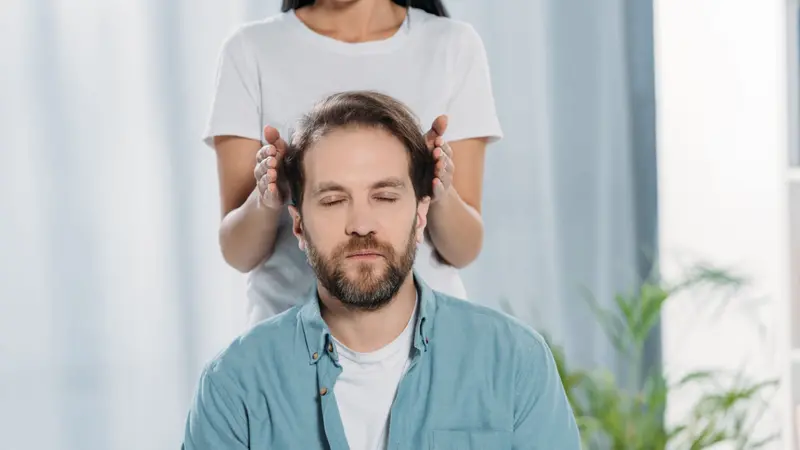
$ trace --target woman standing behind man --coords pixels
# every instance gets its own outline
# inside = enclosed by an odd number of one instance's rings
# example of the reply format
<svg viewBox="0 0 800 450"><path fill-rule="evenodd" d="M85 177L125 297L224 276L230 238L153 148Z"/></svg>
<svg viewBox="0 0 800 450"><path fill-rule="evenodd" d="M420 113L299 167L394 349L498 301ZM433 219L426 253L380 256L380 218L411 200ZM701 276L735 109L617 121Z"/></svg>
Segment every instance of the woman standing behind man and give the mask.
<svg viewBox="0 0 800 450"><path fill-rule="evenodd" d="M292 222L276 187L276 167L282 155L289 125L318 101L332 93L351 90L377 90L408 104L424 125L433 124L427 134L429 146L437 158L435 193L428 215L429 239L418 248L415 270L431 288L466 300L466 293L458 271L478 257L483 241L483 225L480 217L485 145L503 136L496 114L486 55L481 38L469 24L449 19L440 0L284 0L281 14L242 26L225 41L219 60L215 95L204 141L217 152L222 217L219 235L223 258L240 272L248 272L248 316L251 324L290 308L301 300L316 279L292 232Z"/></svg>

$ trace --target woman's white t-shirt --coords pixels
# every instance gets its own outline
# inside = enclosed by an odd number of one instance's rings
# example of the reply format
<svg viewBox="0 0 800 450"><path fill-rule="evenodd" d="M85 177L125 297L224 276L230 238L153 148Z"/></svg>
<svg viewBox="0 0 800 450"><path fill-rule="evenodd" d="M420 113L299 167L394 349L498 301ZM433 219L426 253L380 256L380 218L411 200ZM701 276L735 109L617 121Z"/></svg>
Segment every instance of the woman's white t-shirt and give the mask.
<svg viewBox="0 0 800 450"><path fill-rule="evenodd" d="M219 59L214 100L203 140L211 146L214 136L232 135L263 141L263 129L267 124L276 127L286 139L295 121L316 103L332 93L351 90L373 90L383 92L407 104L419 118L424 132L438 115L447 114L449 118L445 139L451 142L463 139L485 137L491 142L503 137L496 113L487 60L482 40L470 24L451 19L438 17L412 7L405 22L393 36L384 40L361 43L346 43L319 34L306 27L292 11L242 26L225 41ZM287 210L281 217L273 254L248 275L248 315L251 324L283 311L300 302L316 279L292 232L290 217ZM457 269L440 263L435 259L431 245L427 242L419 246L414 269L431 288L466 300L466 293Z"/></svg>

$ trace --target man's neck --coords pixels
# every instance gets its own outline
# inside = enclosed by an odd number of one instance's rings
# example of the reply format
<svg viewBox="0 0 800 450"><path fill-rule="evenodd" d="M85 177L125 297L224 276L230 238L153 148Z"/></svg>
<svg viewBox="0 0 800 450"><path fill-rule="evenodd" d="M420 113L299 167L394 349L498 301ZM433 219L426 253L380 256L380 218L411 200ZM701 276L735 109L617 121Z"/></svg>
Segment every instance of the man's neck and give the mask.
<svg viewBox="0 0 800 450"><path fill-rule="evenodd" d="M404 282L395 296L384 306L377 310L371 311L364 311L346 307L337 299L333 297L322 287L318 287L322 317L337 340L350 349L357 352L369 352L377 350L387 345L399 336L408 324L417 302L417 292L413 277L409 275Z"/></svg>
<svg viewBox="0 0 800 450"><path fill-rule="evenodd" d="M333 1L318 1L312 5L296 10L296 15L308 27L316 32L341 41L354 43L386 39L394 34L402 24L405 19L406 12L404 8L388 0L362 0L343 4Z"/></svg>

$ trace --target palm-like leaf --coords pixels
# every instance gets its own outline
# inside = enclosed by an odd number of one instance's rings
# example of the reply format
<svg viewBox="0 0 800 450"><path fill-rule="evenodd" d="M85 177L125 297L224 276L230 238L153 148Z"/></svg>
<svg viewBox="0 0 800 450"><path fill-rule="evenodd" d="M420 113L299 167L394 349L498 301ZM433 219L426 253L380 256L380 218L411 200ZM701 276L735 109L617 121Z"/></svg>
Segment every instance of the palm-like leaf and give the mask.
<svg viewBox="0 0 800 450"><path fill-rule="evenodd" d="M760 448L773 441L777 436L756 440L751 437L751 428L754 421L753 405L759 402L764 391L775 385L774 381L747 383L740 381L729 387L724 387L725 373L718 371L698 371L686 374L671 384L659 373L650 375L644 379L640 389L631 390L618 386L613 376L607 371L578 371L569 369L562 349L551 345L558 369L578 423L586 448L609 448L613 450L663 450L669 444L674 448L692 450L706 449L723 442L734 443L739 450ZM700 287L730 293L738 291L746 282L746 278L706 265L698 265L689 270L682 281L673 284L644 282L634 295L618 295L614 297L613 308L603 308L591 294L586 296L589 306L612 344L626 359L634 381L640 379L639 370L642 366L644 345L658 321L664 304L677 292ZM668 430L664 429L662 417L669 392L699 386L705 394L698 400L685 420Z"/></svg>

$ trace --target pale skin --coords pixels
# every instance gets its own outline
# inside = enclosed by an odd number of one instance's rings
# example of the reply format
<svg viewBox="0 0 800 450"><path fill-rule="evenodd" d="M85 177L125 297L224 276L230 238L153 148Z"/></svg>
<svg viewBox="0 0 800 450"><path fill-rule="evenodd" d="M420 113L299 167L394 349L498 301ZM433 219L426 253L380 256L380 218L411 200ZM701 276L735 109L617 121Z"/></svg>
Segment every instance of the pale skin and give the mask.
<svg viewBox="0 0 800 450"><path fill-rule="evenodd" d="M417 200L408 170L408 152L400 141L385 131L373 128L351 128L334 131L317 142L306 154L304 162L305 179L303 200L300 209L290 205L294 232L301 250L306 250L307 235L311 237L316 249L325 259L329 259L334 249L350 240L352 236L365 236L371 234L380 242L390 244L398 254L403 252L409 239L423 240L430 203L427 197ZM407 324L415 307L417 293L410 271L397 294L387 305L377 310L369 311L356 310L346 307L322 286L318 285L322 316L334 336L347 347L359 352L370 352L385 346L400 334ZM346 257L343 263L346 275L355 281L361 276L359 266L369 265L374 272L382 273L387 270L386 260L379 255L354 254Z"/></svg>
<svg viewBox="0 0 800 450"><path fill-rule="evenodd" d="M264 132L265 147L255 140L231 136L219 136L214 138L220 186L220 200L222 219L219 232L219 239L223 257L229 265L242 272L249 272L272 254L277 232L278 219L285 203L277 193L275 168L282 157L286 144L274 127L266 126ZM481 138L446 142L442 138L447 128L447 116L440 116L435 120L426 136L427 143L437 160L435 188L429 213L430 223L428 229L433 246L446 261L457 268L465 267L477 258L483 243L483 223L481 217L481 204L486 140ZM296 13L309 27L324 35L348 42L363 42L387 38L402 24L406 11L389 0L318 0L314 5L299 9Z"/></svg>

